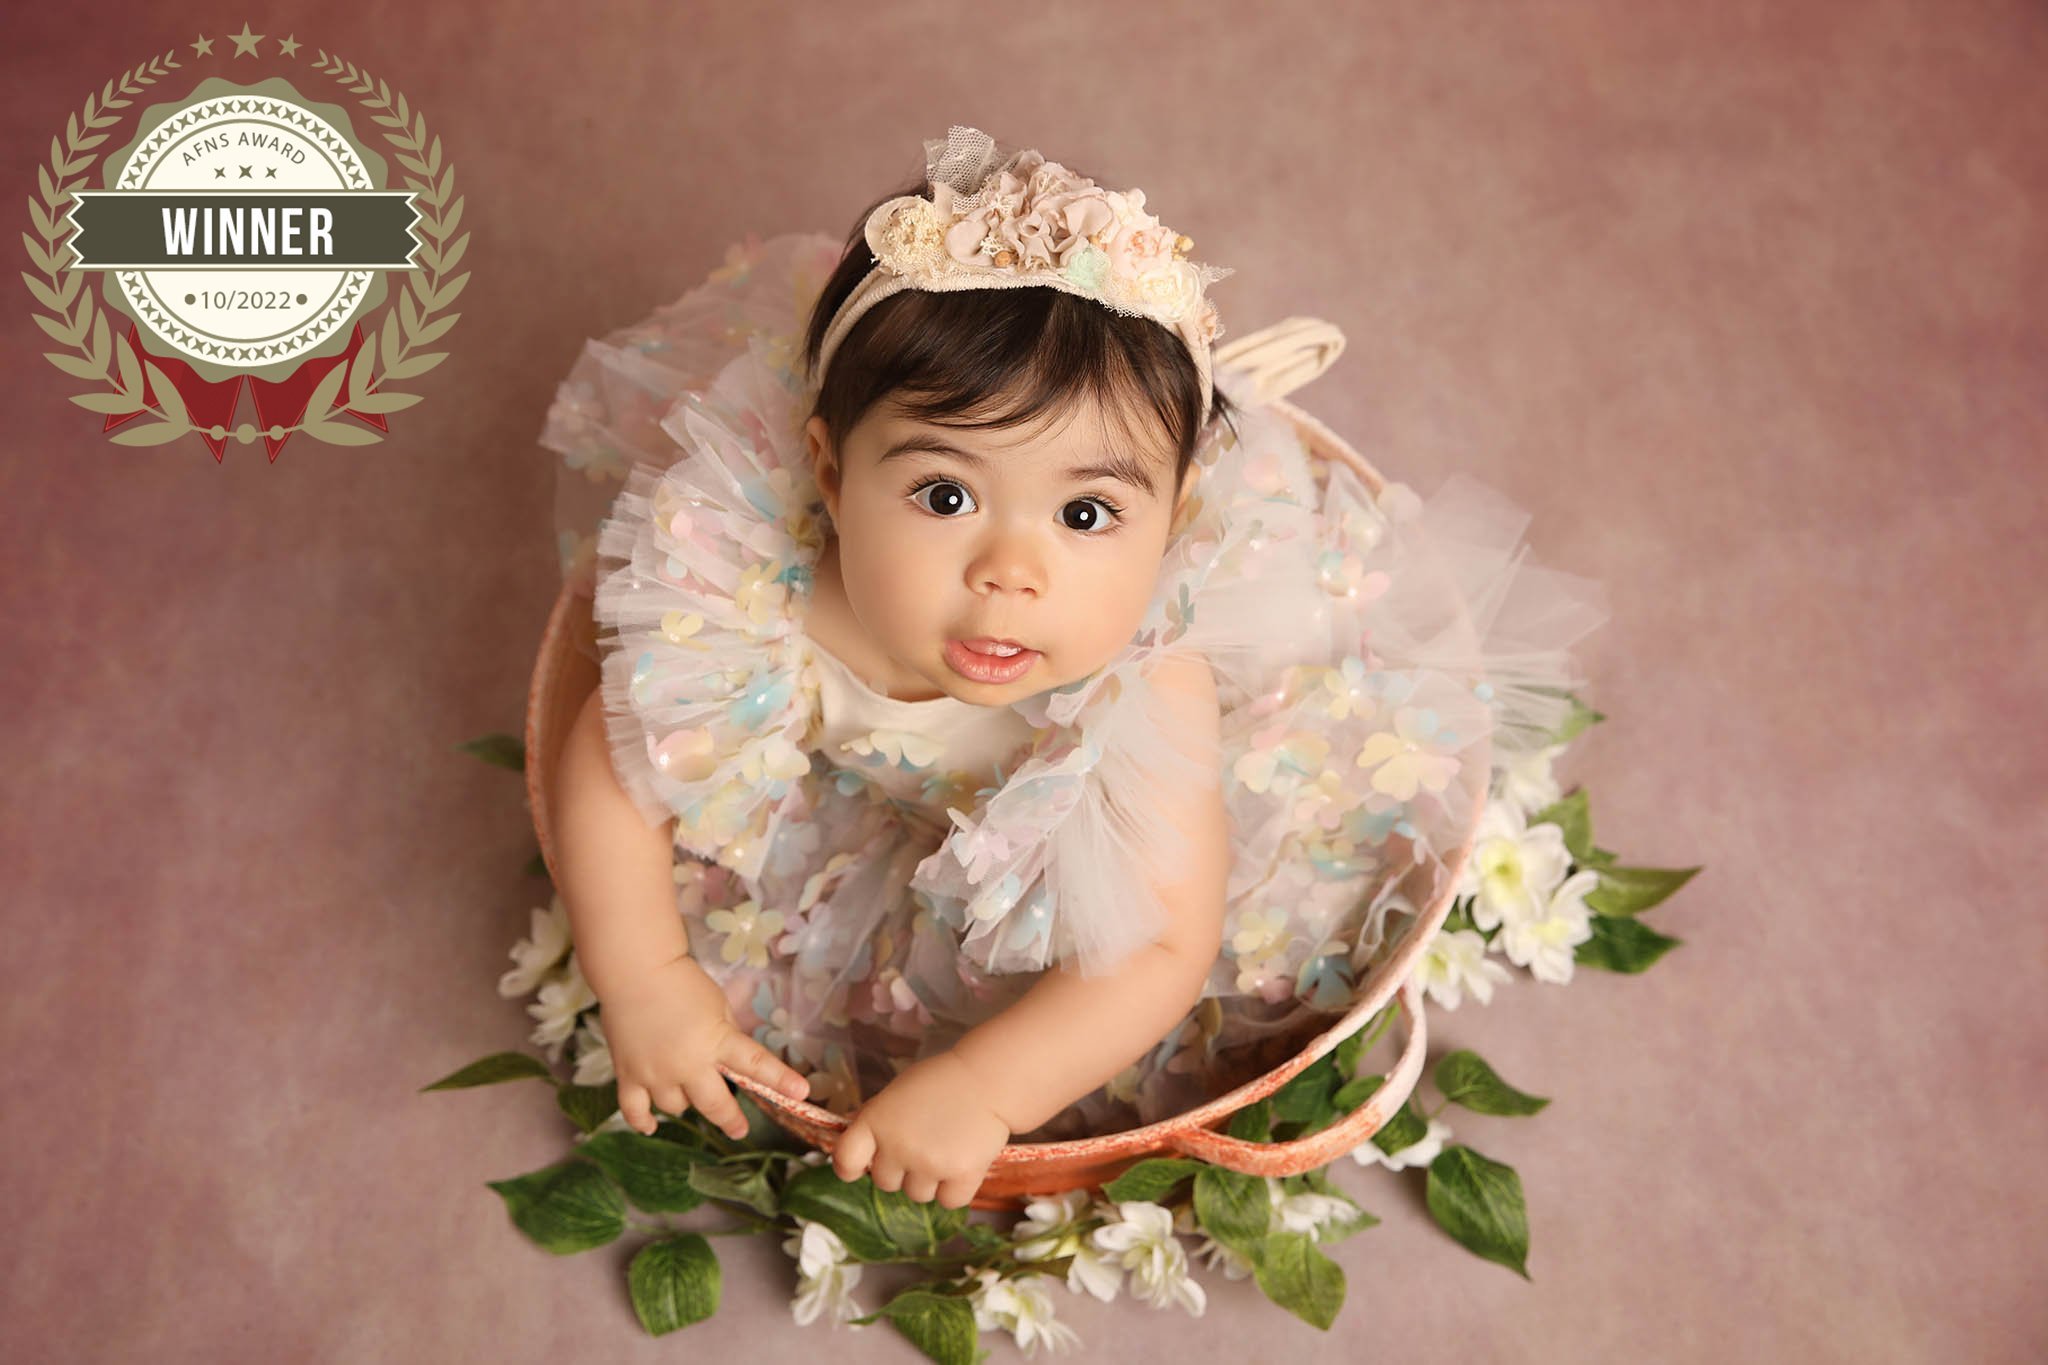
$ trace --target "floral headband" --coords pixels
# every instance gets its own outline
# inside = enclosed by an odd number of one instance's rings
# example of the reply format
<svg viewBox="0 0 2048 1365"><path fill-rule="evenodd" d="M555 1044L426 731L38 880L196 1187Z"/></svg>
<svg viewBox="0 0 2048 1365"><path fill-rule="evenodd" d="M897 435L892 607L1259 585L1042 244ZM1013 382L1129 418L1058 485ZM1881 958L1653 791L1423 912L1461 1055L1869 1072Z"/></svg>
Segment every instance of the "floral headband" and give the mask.
<svg viewBox="0 0 2048 1365"><path fill-rule="evenodd" d="M945 142L925 142L930 197L902 196L879 205L867 218L863 232L878 269L871 271L839 307L823 338L816 372L823 375L837 346L868 308L905 288L939 292L970 289L1045 286L1092 299L1121 314L1152 318L1180 336L1197 366L1201 398L1199 425L1206 424L1211 408L1211 345L1222 333L1215 305L1206 298L1206 287L1235 272L1186 260L1193 240L1164 227L1146 210L1143 190L1110 191L1031 150L1008 150L977 128L954 125Z"/></svg>

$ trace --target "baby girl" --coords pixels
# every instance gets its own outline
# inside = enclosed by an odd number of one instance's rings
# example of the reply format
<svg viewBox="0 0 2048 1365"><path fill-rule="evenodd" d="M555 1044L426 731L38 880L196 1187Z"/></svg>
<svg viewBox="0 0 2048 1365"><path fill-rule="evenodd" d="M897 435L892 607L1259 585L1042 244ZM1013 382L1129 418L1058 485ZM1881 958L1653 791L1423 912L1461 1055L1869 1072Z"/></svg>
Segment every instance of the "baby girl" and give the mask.
<svg viewBox="0 0 2048 1365"><path fill-rule="evenodd" d="M1475 638L1451 630L1453 587L1512 574L1514 534L1460 544L1480 576L1411 572L1426 517L1342 470L1312 471L1292 425L1211 352L1221 327L1206 289L1229 272L1191 262L1192 242L1148 213L1142 190L1110 191L1056 163L958 127L927 150L924 181L873 205L819 283L800 266L817 239L777 239L790 273L747 262L705 287L751 291L744 352L666 408L659 429L679 448L637 464L598 536L595 612L605 677L569 733L551 790L559 888L610 1048L623 1120L642 1133L690 1106L737 1136L745 1121L719 1070L852 1113L831 1154L840 1177L964 1207L1006 1141L1118 1105L1144 1119L1201 1096L1229 1049L1345 1003L1357 953L1376 947L1401 881L1456 843L1486 783L1485 740L1540 731L1546 684L1571 680L1522 636L1516 677L1487 679ZM606 353L606 383L642 383L668 342L655 326L637 348ZM578 450L600 451L627 423L590 421Z"/></svg>

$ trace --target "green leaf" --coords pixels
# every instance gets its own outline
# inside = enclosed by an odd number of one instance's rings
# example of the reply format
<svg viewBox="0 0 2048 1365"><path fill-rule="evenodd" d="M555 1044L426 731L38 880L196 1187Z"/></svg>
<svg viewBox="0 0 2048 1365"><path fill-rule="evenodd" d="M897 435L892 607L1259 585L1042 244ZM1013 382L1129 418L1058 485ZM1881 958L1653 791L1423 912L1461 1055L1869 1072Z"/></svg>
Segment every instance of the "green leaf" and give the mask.
<svg viewBox="0 0 2048 1365"><path fill-rule="evenodd" d="M1112 1202L1135 1201L1163 1203L1176 1187L1209 1167L1207 1163L1188 1158L1147 1158L1139 1161L1102 1187L1103 1195Z"/></svg>
<svg viewBox="0 0 2048 1365"><path fill-rule="evenodd" d="M530 1078L554 1081L553 1075L542 1061L528 1054L510 1051L493 1054L465 1066L438 1081L421 1088L421 1092L468 1088Z"/></svg>
<svg viewBox="0 0 2048 1365"><path fill-rule="evenodd" d="M544 854L537 850L523 867L524 874L531 877L547 877L549 873Z"/></svg>
<svg viewBox="0 0 2048 1365"><path fill-rule="evenodd" d="M1321 1128L1337 1115L1332 1098L1340 1080L1337 1073L1326 1057L1316 1061L1281 1087L1271 1098L1273 1123L1291 1125L1291 1130L1282 1136L1293 1138Z"/></svg>
<svg viewBox="0 0 2048 1365"><path fill-rule="evenodd" d="M1434 1075L1435 1084L1448 1100L1479 1113L1508 1116L1525 1116L1540 1112L1551 1100L1519 1091L1505 1083L1477 1053L1470 1050L1458 1050L1445 1055L1439 1062Z"/></svg>
<svg viewBox="0 0 2048 1365"><path fill-rule="evenodd" d="M1371 1026L1371 1021L1367 1020L1338 1044L1331 1054L1333 1067L1341 1083L1355 1076L1364 1048L1364 1035Z"/></svg>
<svg viewBox="0 0 2048 1365"><path fill-rule="evenodd" d="M1591 725L1606 720L1605 714L1586 706L1576 695L1567 693L1571 706L1571 711L1554 736L1552 743L1568 743Z"/></svg>
<svg viewBox="0 0 2048 1365"><path fill-rule="evenodd" d="M1587 907L1602 915L1632 915L1661 903L1699 872L1702 867L1668 868L1603 866L1599 868L1599 885L1585 897Z"/></svg>
<svg viewBox="0 0 2048 1365"><path fill-rule="evenodd" d="M1264 1179L1215 1166L1207 1166L1195 1176L1193 1206L1196 1219L1210 1236L1243 1254L1252 1255L1272 1224L1272 1203Z"/></svg>
<svg viewBox="0 0 2048 1365"><path fill-rule="evenodd" d="M504 1200L513 1223L535 1243L555 1255L573 1254L617 1240L624 1230L625 1202L620 1190L601 1169L574 1156L562 1162L511 1180L487 1182Z"/></svg>
<svg viewBox="0 0 2048 1365"><path fill-rule="evenodd" d="M690 1169L707 1157L703 1152L681 1144L631 1131L614 1130L594 1135L577 1149L581 1155L595 1162L621 1186L630 1203L647 1212L685 1213L702 1205L704 1195L689 1182Z"/></svg>
<svg viewBox="0 0 2048 1365"><path fill-rule="evenodd" d="M1333 1106L1341 1112L1347 1114L1354 1111L1374 1094L1387 1081L1384 1074L1369 1074L1356 1077L1339 1088L1332 1099Z"/></svg>
<svg viewBox="0 0 2048 1365"><path fill-rule="evenodd" d="M966 1211L913 1201L900 1192L880 1192L866 1174L851 1182L841 1181L829 1163L801 1169L790 1179L782 1194L783 1212L823 1224L839 1236L855 1260L874 1261L930 1257L966 1224Z"/></svg>
<svg viewBox="0 0 2048 1365"><path fill-rule="evenodd" d="M592 1133L618 1111L616 1080L597 1086L569 1084L559 1085L556 1096L557 1106L584 1134Z"/></svg>
<svg viewBox="0 0 2048 1365"><path fill-rule="evenodd" d="M708 1161L691 1164L686 1177L692 1187L701 1194L747 1205L765 1217L774 1218L779 1213L776 1197L769 1178L759 1163L729 1164Z"/></svg>
<svg viewBox="0 0 2048 1365"><path fill-rule="evenodd" d="M1592 846L1592 829L1588 796L1583 788L1578 788L1558 800L1528 816L1526 824L1550 823L1558 825L1562 831L1565 845L1575 861L1585 863Z"/></svg>
<svg viewBox="0 0 2048 1365"><path fill-rule="evenodd" d="M1528 1279L1525 1263L1529 1244L1524 1201L1519 1178L1513 1168L1492 1161L1460 1143L1446 1146L1429 1167L1425 1200L1434 1219L1457 1241L1481 1257L1502 1264Z"/></svg>
<svg viewBox="0 0 2048 1365"><path fill-rule="evenodd" d="M1594 915L1591 919L1592 937L1573 948L1575 964L1616 972L1637 973L1644 971L1667 951L1682 944L1683 940L1659 934L1637 919L1625 916Z"/></svg>
<svg viewBox="0 0 2048 1365"><path fill-rule="evenodd" d="M1273 1114L1273 1107L1270 1097L1258 1101L1239 1110L1232 1115L1226 1129L1229 1136L1250 1142L1266 1142L1271 1140L1271 1126Z"/></svg>
<svg viewBox="0 0 2048 1365"><path fill-rule="evenodd" d="M629 1291L635 1313L648 1334L659 1336L711 1317L720 1305L721 1267L706 1238L693 1232L652 1240L633 1257L628 1270Z"/></svg>
<svg viewBox="0 0 2048 1365"><path fill-rule="evenodd" d="M524 743L519 737L500 732L494 732L460 744L455 747L487 762L516 771L524 771Z"/></svg>
<svg viewBox="0 0 2048 1365"><path fill-rule="evenodd" d="M848 1320L854 1324L867 1324L883 1317L930 1359L942 1365L976 1365L990 1354L977 1346L978 1330L971 1305L961 1296L940 1294L919 1285L902 1291L876 1312Z"/></svg>
<svg viewBox="0 0 2048 1365"><path fill-rule="evenodd" d="M1392 1155L1427 1137L1428 1125L1411 1100L1407 1100L1373 1135L1371 1140L1382 1151Z"/></svg>
<svg viewBox="0 0 2048 1365"><path fill-rule="evenodd" d="M1262 1253L1253 1259L1254 1274L1259 1287L1275 1302L1310 1324L1327 1331L1343 1306L1346 1280L1340 1267L1318 1249L1306 1234L1281 1230L1268 1237Z"/></svg>
<svg viewBox="0 0 2048 1365"><path fill-rule="evenodd" d="M984 1223L968 1222L963 1229L963 1235L970 1248L976 1251L987 1251L1007 1248L1010 1244L1009 1239L992 1227Z"/></svg>

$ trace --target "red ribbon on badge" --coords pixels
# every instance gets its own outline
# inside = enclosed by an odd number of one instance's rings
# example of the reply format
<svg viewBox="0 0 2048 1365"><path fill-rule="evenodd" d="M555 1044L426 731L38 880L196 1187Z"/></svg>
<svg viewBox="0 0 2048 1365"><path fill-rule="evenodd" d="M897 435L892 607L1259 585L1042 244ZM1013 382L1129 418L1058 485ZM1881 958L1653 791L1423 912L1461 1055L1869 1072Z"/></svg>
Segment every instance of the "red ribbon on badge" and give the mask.
<svg viewBox="0 0 2048 1365"><path fill-rule="evenodd" d="M193 426L219 463L223 461L227 438L211 436L209 428L217 426L229 431L244 385L250 390L258 430L262 433L269 459L273 464L292 432L273 438L268 433L273 424L286 429L301 422L313 390L337 364L351 367L364 339L360 322L354 325L347 348L338 355L307 358L282 381L268 381L244 374L217 381L205 380L185 359L152 353L144 347L136 323L130 322L128 337L138 356L161 369L183 400ZM125 415L107 415L103 425L103 434L141 416L144 408ZM388 434L388 424L382 415L344 411ZM143 400L148 408L160 407L145 369ZM343 378L344 393L349 379Z"/></svg>

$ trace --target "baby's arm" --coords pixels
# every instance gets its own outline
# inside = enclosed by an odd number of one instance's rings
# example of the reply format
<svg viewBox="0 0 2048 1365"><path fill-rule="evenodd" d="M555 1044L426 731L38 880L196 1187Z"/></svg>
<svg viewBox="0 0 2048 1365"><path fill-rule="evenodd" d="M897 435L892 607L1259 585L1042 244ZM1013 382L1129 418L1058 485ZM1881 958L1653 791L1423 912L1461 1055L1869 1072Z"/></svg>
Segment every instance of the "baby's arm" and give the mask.
<svg viewBox="0 0 2048 1365"><path fill-rule="evenodd" d="M1084 978L1068 963L1049 969L1016 1003L964 1035L951 1050L967 1062L985 1098L1013 1133L1029 1131L1113 1076L1162 1040L1197 1002L1221 944L1229 853L1228 826L1218 772L1206 783L1156 789L1162 817L1173 819L1188 837L1190 856L1177 877L1154 887L1170 918L1165 933L1107 976ZM1219 731L1219 709L1213 675L1201 659L1183 655L1163 662L1149 675L1173 730L1213 747Z"/></svg>
<svg viewBox="0 0 2048 1365"><path fill-rule="evenodd" d="M601 692L592 692L566 739L551 801L559 890L570 920L579 966L597 998L617 1077L621 1115L638 1132L655 1131L650 1105L678 1115L693 1102L706 1117L736 1137L746 1132L745 1118L714 1065L719 1062L800 1099L807 1090L805 1079L736 1026L722 988L693 960L675 901L671 820L651 827L618 782L608 751Z"/></svg>

